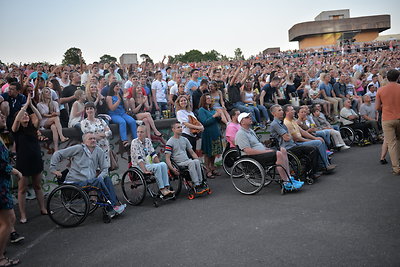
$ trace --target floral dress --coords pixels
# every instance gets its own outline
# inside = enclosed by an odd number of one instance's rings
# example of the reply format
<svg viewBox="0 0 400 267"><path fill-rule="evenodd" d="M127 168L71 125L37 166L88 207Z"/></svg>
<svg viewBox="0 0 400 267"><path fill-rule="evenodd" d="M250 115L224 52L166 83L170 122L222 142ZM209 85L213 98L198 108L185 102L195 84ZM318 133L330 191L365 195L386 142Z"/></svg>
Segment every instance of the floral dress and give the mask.
<svg viewBox="0 0 400 267"><path fill-rule="evenodd" d="M84 119L81 123L81 129L83 133L84 134L90 132L94 133L95 134L99 134L104 133L106 137L103 138L97 141L98 146L105 152L105 157L107 162L110 164L110 159L109 155L110 147L108 138L112 135L112 133L107 124L104 120L97 118L96 117L94 121L87 120L89 119Z"/></svg>
<svg viewBox="0 0 400 267"><path fill-rule="evenodd" d="M9 153L6 147L2 141L0 141L0 210L4 210L6 209L8 210L13 209L13 199L10 191L11 183L11 179L10 174L13 168L9 163Z"/></svg>

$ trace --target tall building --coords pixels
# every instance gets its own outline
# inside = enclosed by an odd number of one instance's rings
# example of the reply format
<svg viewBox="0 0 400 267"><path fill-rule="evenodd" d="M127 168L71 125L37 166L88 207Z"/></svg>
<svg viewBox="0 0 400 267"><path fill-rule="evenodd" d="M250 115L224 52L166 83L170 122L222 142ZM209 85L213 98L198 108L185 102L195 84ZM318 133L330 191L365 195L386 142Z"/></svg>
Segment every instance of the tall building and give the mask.
<svg viewBox="0 0 400 267"><path fill-rule="evenodd" d="M296 24L289 29L289 41L299 41L299 49L315 48L333 45L339 45L343 43L360 42L367 42L375 40L378 36L380 32L390 29L390 15L381 15L357 17L351 18L349 9L324 11L314 18L314 21L304 22Z"/></svg>

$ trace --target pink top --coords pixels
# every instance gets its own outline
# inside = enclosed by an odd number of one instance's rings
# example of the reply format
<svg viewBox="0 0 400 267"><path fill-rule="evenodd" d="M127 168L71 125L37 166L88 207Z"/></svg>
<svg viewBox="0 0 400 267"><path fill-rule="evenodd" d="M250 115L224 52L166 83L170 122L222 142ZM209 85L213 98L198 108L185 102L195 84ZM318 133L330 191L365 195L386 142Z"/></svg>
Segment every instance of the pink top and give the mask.
<svg viewBox="0 0 400 267"><path fill-rule="evenodd" d="M226 129L226 140L230 143L230 147L235 147L235 138L236 134L239 130L240 128L240 124L231 122L232 123L229 123Z"/></svg>

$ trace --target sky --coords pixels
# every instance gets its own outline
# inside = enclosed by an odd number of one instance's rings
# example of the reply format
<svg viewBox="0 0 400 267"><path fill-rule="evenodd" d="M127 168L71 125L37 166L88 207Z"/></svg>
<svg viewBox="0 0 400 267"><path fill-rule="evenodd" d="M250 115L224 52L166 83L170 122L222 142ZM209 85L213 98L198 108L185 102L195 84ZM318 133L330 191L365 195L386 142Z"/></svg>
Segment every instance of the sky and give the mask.
<svg viewBox="0 0 400 267"><path fill-rule="evenodd" d="M288 42L288 31L294 24L313 20L321 11L340 9L350 9L350 17L387 14L391 15L391 29L385 31L380 34L400 34L400 0L360 1L337 0L333 1L304 1L236 0L224 1L212 0L194 1L172 0L166 1L112 0L71 0L67 1L51 0L0 0L0 60L5 63L25 63L43 61L60 64L67 49L73 47L79 47L87 64L98 60L102 55L107 54L118 58L124 53L148 54L156 62L161 61L164 55L175 55L195 49L205 52L214 49L224 55L233 56L235 48L240 48L246 58L270 47L279 47L283 50L298 48L298 42Z"/></svg>

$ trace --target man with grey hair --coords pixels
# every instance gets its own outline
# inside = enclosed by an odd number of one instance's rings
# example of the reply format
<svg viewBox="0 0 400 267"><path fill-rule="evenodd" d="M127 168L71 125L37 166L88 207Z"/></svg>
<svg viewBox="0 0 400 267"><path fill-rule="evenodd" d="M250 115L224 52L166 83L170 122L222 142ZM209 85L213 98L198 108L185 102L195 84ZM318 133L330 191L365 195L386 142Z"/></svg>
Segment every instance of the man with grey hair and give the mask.
<svg viewBox="0 0 400 267"><path fill-rule="evenodd" d="M57 167L64 159L71 158L71 165L68 170L64 183L73 184L79 187L90 186L100 188L111 203L113 210L110 208L108 213L112 216L116 213L120 214L125 210L126 204L118 205L119 201L118 200L111 180L108 176L109 163L105 160L105 153L97 144L95 134L91 132L83 134L83 144L78 144L55 152L51 158L50 167L50 172L59 177L63 176ZM97 176L97 170L100 170L100 174Z"/></svg>

